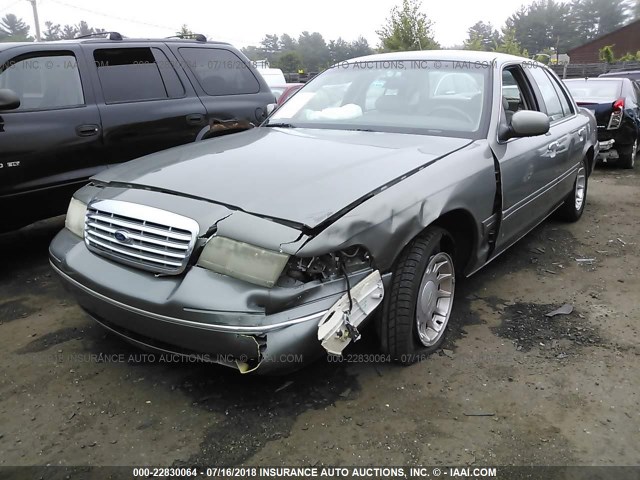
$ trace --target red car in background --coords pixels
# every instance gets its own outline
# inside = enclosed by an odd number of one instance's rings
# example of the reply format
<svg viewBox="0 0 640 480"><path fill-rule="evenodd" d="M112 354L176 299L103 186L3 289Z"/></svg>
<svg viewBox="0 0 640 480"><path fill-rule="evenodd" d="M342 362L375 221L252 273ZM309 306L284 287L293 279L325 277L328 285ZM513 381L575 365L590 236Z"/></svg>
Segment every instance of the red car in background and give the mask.
<svg viewBox="0 0 640 480"><path fill-rule="evenodd" d="M303 83L288 83L284 85L270 86L271 90L276 96L277 105L281 105L292 95L304 85Z"/></svg>

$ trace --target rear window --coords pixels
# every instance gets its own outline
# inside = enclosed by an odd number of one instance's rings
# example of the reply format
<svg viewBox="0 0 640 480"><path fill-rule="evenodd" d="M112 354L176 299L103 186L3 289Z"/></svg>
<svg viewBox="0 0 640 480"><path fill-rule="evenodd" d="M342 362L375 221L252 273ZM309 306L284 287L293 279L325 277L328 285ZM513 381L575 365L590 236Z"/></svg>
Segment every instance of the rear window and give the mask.
<svg viewBox="0 0 640 480"><path fill-rule="evenodd" d="M613 101L621 97L622 85L622 81L596 80L592 81L586 80L565 80L565 84L577 102L586 100L593 101Z"/></svg>
<svg viewBox="0 0 640 480"><path fill-rule="evenodd" d="M225 49L184 47L179 49L180 54L184 59L186 64L197 78L198 82L206 94L213 96L247 94L258 93L260 89L260 84L246 64L234 53Z"/></svg>

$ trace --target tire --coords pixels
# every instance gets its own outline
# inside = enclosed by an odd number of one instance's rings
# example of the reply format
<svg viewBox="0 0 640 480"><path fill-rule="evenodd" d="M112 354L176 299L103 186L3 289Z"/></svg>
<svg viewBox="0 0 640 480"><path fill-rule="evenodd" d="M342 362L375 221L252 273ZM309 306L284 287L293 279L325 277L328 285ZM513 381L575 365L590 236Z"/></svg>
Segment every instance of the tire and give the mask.
<svg viewBox="0 0 640 480"><path fill-rule="evenodd" d="M443 239L452 244L450 235L443 229L438 227L429 227L406 247L401 254L394 269L389 293L385 299L379 328L382 350L396 362L407 365L414 363L437 350L444 339L452 308L455 290L455 270L452 256L453 252L445 252L443 248Z"/></svg>
<svg viewBox="0 0 640 480"><path fill-rule="evenodd" d="M557 211L557 217L567 222L577 222L581 217L585 208L587 199L588 181L588 167L585 159L583 159L579 168L573 188Z"/></svg>
<svg viewBox="0 0 640 480"><path fill-rule="evenodd" d="M637 155L638 151L638 140L637 137L633 145L626 147L620 151L619 163L622 168L627 169L633 169L635 164L635 159Z"/></svg>

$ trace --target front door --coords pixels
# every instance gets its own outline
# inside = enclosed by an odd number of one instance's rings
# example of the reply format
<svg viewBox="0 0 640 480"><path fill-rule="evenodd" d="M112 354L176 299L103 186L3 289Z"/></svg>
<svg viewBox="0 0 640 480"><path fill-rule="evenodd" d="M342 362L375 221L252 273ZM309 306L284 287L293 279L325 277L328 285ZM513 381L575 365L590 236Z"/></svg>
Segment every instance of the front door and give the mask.
<svg viewBox="0 0 640 480"><path fill-rule="evenodd" d="M0 214L3 225L24 224L36 219L64 212L72 192L103 167L104 161L101 151L101 124L98 111L93 100L93 92L87 78L86 66L77 61L79 52L77 46L39 45L36 51L31 45L4 52L4 57L0 57L0 88L13 90L21 100L20 106L13 110L0 111Z"/></svg>
<svg viewBox="0 0 640 480"><path fill-rule="evenodd" d="M494 145L494 152L499 163L502 186L502 216L499 234L496 243L495 255L499 253L516 241L547 216L558 204L566 194L567 183L573 181L571 164L576 148L575 141L578 133L572 131L574 126L570 119L576 116L570 112L564 112L563 107L552 84L540 86L538 79L529 77L520 66L511 65L505 68L502 74L502 89L503 119L508 123L513 115L520 110L539 110L550 116L550 130L546 135L513 139ZM546 73L540 68L539 73L550 82Z"/></svg>

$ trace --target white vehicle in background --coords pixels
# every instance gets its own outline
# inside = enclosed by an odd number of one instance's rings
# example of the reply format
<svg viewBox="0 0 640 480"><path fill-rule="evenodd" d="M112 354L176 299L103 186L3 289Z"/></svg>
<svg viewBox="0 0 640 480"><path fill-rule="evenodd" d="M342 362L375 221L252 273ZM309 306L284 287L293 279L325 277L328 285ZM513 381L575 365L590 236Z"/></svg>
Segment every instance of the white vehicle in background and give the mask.
<svg viewBox="0 0 640 480"><path fill-rule="evenodd" d="M257 71L262 75L266 82L269 87L281 86L286 84L286 80L284 75L281 69L273 68L257 68Z"/></svg>

